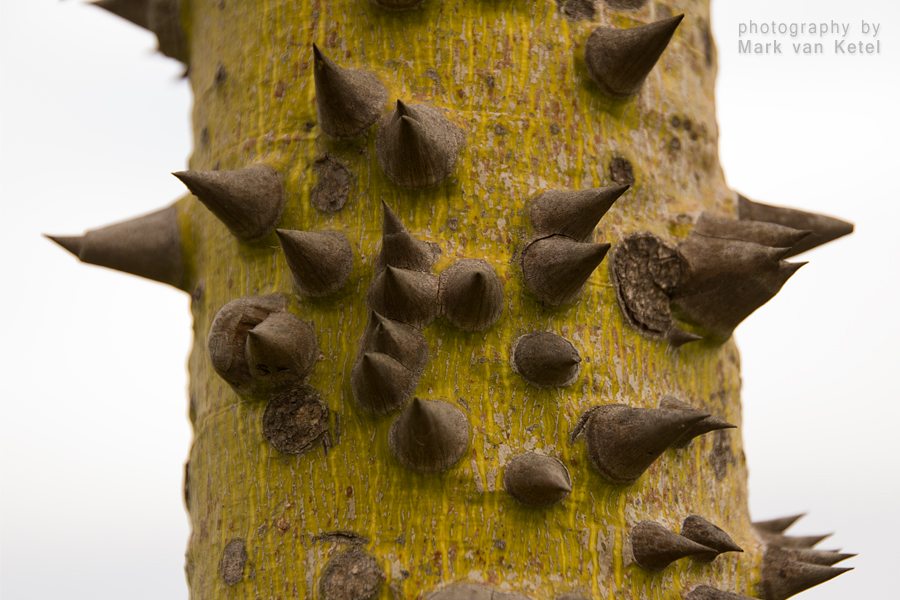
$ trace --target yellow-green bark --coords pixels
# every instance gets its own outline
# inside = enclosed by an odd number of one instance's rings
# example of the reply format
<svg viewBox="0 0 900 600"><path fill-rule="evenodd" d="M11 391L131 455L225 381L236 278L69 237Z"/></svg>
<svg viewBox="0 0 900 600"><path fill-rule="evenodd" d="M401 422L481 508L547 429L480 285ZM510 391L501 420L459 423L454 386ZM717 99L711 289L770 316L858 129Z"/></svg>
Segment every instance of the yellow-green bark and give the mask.
<svg viewBox="0 0 900 600"><path fill-rule="evenodd" d="M360 533L387 576L379 597L417 598L456 581L473 581L543 599L578 590L596 598L674 598L688 585L704 583L745 595L756 591L762 549L750 530L740 429L698 437L685 450L668 450L633 486L611 486L590 464L583 441L570 446L567 435L586 408L612 402L653 409L666 393L741 425L739 359L734 343L692 343L679 349L643 337L623 321L604 261L578 302L558 308L544 306L524 288L516 254L531 236L525 202L542 190L610 186L609 160L621 154L634 166L636 182L601 221L594 240L614 244L626 234L644 229L672 242L684 237L701 209L732 216L735 202L718 165L713 94L716 61L708 62L708 2L681 0L628 13L599 5L593 21L567 21L552 0L453 3L428 0L419 8L395 13L366 1L309 2L190 0L183 9L190 46L196 145L190 169L234 169L263 162L283 175L288 200L279 228L344 231L353 245L355 268L342 291L320 300L297 296L275 233L257 244L240 244L195 197L178 204L194 298L195 342L191 358L191 416L196 436L190 456L189 507L193 531L187 553L188 580L194 598L315 598L318 575L341 544L314 540L314 536L339 529ZM456 466L440 474L418 474L407 470L388 452L387 433L394 416L372 417L357 408L350 390L350 373L366 320L365 298L380 242L382 199L388 203L416 237L439 243L444 252L432 271L438 274L459 258L484 258L504 281L506 302L501 320L484 332L465 333L441 319L423 329L432 355L415 393L421 398L445 400L463 409L472 428L468 452ZM327 455L322 446L301 456L281 456L261 435L262 401L241 399L211 368L204 343L213 317L223 305L238 297L277 292L290 298L290 312L315 325L322 356L309 381L339 418L339 434ZM342 65L376 72L392 98L438 106L467 134L452 180L426 191L403 190L383 175L374 155L375 128L356 141L325 139L316 125L311 43ZM634 26L683 12L685 19L636 99L612 101L589 80L582 55L587 36L596 25ZM690 514L699 514L726 530L746 552L721 555L711 564L679 560L660 574L650 574L630 562L628 533L639 520L655 520L676 531ZM510 367L510 346L517 337L533 331L553 331L573 341L583 360L578 382L560 390L539 390L525 383ZM502 488L502 473L510 458L530 450L560 458L571 472L573 493L550 510L519 506ZM355 178L348 205L334 215L317 212L309 203L314 159L325 151L341 159ZM217 568L224 549L231 538L245 538L249 559L240 582L227 586ZM672 125L672 116L692 123L691 133ZM219 64L228 76L216 83Z"/></svg>

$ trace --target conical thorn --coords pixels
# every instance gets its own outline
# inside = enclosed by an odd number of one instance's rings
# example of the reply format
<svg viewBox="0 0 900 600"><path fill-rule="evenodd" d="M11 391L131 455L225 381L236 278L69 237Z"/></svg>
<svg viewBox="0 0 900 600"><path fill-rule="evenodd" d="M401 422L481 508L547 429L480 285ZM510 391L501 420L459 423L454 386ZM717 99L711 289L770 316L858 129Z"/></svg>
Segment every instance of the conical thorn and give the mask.
<svg viewBox="0 0 900 600"><path fill-rule="evenodd" d="M180 229L177 218L177 210L174 205L157 212L95 230L88 231L82 236L45 236L70 252L83 262L102 266L168 284L185 291L189 288L185 274Z"/></svg>
<svg viewBox="0 0 900 600"><path fill-rule="evenodd" d="M640 90L646 78L666 48L684 15L679 15L641 26L628 29L617 29L605 27L597 27L591 34L585 47L584 58L590 76L605 94L618 98L626 98L636 95Z"/></svg>

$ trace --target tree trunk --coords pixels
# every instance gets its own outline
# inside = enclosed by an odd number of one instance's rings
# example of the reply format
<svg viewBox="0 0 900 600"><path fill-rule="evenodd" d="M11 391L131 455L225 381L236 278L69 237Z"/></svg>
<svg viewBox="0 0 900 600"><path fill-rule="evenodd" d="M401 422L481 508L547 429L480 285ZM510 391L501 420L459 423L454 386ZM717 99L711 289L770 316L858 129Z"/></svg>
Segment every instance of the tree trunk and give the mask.
<svg viewBox="0 0 900 600"><path fill-rule="evenodd" d="M791 594L764 581L764 543L750 523L741 435L739 356L728 327L704 321L708 308L693 312L684 278L652 327L630 310L627 273L610 274L612 259L627 262L625 238L656 243L651 265L681 264L683 278L698 270L686 241L704 211L734 220L778 220L756 214L726 186L718 160L714 103L715 61L707 1L684 0L670 10L658 4L624 0L453 4L430 0L406 10L390 10L371 2L302 3L199 0L180 9L187 45L157 24L163 49L183 59L189 48L196 148L184 180L202 200L190 195L152 218L177 224L170 237L154 237L147 245L181 250L136 271L192 293L195 339L191 360L190 413L195 433L184 485L192 529L185 565L193 598L424 598L453 584L474 583L495 590L548 600L572 592L596 598L725 598L697 586L778 600ZM402 181L416 157L398 160L400 175L390 173L389 117L351 140L330 138L314 71L326 62L371 73L386 87L377 112L390 115L400 99L422 123L431 105L445 134L438 146L457 157L446 180L434 164L422 168L439 182ZM665 20L686 15L635 96L624 98L584 57L589 38L598 26L626 29ZM375 308L413 339L425 336L429 359L418 371L403 363L380 382L387 389L405 385L420 401L367 405L365 395L385 397L364 365L377 319ZM612 188L621 194L595 228L577 239L572 215L553 216L561 201L552 195L547 226L538 216L542 191ZM303 263L316 274L306 285L285 257L287 233L270 228L341 232L349 243L353 264L343 280L337 249ZM743 551L710 555L688 547L690 558L668 564L663 528L688 538L692 514L722 528ZM236 189L228 174L196 175L252 167L256 170L249 195L280 180L284 198L268 224L254 203L209 210L218 191ZM414 238L441 246L436 262L408 267L381 256L384 202ZM605 468L604 445L626 445L651 413L681 429L661 447L644 471L619 455ZM412 318L380 284L405 273L428 289L432 312ZM316 351L294 349L283 374L272 369L285 327L308 331L285 311L313 327ZM578 251L601 257L606 249L590 242L615 246L579 290L566 271ZM734 425L677 444L685 430L709 414ZM489 310L477 292L500 283L503 299ZM471 267L485 288L453 283ZM640 410L623 416L590 409L616 404ZM435 437L443 440L436 457L415 454ZM668 395L705 413L661 402ZM566 245L540 251L536 239ZM453 439L462 440L461 456L451 453ZM529 347L538 366L529 372ZM414 429L425 422L432 437ZM549 331L558 337L523 337ZM314 60L313 43L325 58Z"/></svg>

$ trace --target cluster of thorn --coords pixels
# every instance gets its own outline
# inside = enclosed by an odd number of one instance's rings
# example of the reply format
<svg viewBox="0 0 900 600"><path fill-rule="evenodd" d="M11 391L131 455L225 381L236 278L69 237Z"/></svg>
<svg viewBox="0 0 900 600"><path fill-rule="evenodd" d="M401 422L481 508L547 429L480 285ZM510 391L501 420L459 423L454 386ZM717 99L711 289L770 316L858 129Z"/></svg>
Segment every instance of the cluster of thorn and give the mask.
<svg viewBox="0 0 900 600"><path fill-rule="evenodd" d="M430 355L421 329L440 315L467 332L489 328L502 314L503 287L493 268L484 260L460 260L436 277L429 272L440 253L438 245L414 239L389 207L383 203L383 238L367 300L369 319L351 376L352 393L360 409L378 416L402 409L389 430L390 450L405 467L422 473L445 470L460 460L468 444L469 424L463 412L448 403L412 398ZM627 235L611 254L610 274L624 318L642 334L677 345L702 339L725 340L742 320L775 295L802 263L787 263L783 259L851 232L852 225L829 217L760 204L738 196L738 221L703 213L688 238L674 247L647 232ZM287 312L284 295L241 297L220 308L209 331L208 351L213 369L241 395L269 399L262 418L263 434L278 451L297 455L329 440L329 413L320 393L305 384L320 355L313 326ZM382 114L389 92L373 73L339 67L313 45L318 122L324 134L338 139L362 136L377 120L376 157L383 171L396 185L413 190L438 185L451 175L465 141L461 131L435 107L398 101L393 112ZM590 241L597 223L628 185L589 190L544 192L531 201L529 214L535 235L523 248L519 262L526 287L547 306L574 303L611 246ZM697 435L734 426L669 396L654 410L616 404L597 406L584 413L573 432L572 441L583 434L592 465L613 484L633 484L668 447L684 447ZM76 237L51 237L80 259L187 289L175 208L171 208ZM271 167L258 165L237 170L175 173L241 243L253 243L270 235L281 217L285 198L280 175ZM667 46L684 15L629 29L597 27L586 41L584 60L591 78L603 94L618 98L634 97ZM832 565L853 555L811 549L825 536L793 537L782 535L798 516L753 524L767 546L763 561L761 590L765 600L782 600L846 571ZM343 232L276 230L298 293L313 297L328 296L344 286L354 265L351 245ZM653 573L686 556L709 563L721 552L742 551L724 531L697 515L690 515L677 535L656 522L642 521L630 531L634 561ZM572 342L550 332L534 332L514 341L512 369L535 387L565 387L577 380L581 358ZM511 459L504 474L505 490L522 505L544 509L565 500L573 488L570 473L557 458L529 452ZM377 595L383 577L375 561L359 548L351 548L330 560L320 580L320 595L328 599L366 600ZM163 53L187 63L186 43L178 21L180 0L99 0L96 4L157 33ZM431 600L524 600L522 594L497 592L476 584L460 583L433 594ZM219 568L228 585L239 582L247 556L243 540L229 541ZM701 585L685 596L689 600L735 600L747 597ZM375 0L381 7L405 11L423 0ZM584 599L575 592L557 600Z"/></svg>

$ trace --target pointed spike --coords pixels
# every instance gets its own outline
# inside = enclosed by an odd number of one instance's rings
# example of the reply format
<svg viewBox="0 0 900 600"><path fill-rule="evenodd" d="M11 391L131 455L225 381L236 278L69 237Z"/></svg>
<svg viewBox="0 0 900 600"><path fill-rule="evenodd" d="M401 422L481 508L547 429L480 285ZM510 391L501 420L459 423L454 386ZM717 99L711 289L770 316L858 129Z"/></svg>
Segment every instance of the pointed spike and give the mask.
<svg viewBox="0 0 900 600"><path fill-rule="evenodd" d="M422 104L406 105L398 100L396 110L384 116L379 125L376 141L376 153L378 161L386 175L399 186L407 188L417 189L435 186L447 179L453 172L463 140L462 132L454 125L436 108Z"/></svg>
<svg viewBox="0 0 900 600"><path fill-rule="evenodd" d="M764 553L760 586L763 600L784 600L815 586L825 582L845 572L852 570L851 568L842 568L797 562L791 559L788 553L770 546Z"/></svg>
<svg viewBox="0 0 900 600"><path fill-rule="evenodd" d="M208 355L214 370L242 396L252 396L296 385L306 377L318 359L319 354L314 331L311 325L286 312L287 299L279 294L238 298L223 306L216 315L210 328L207 340ZM254 342L248 342L249 331L257 329ZM264 365L266 369L259 369L257 365ZM246 350L249 343L252 347L251 351Z"/></svg>
<svg viewBox="0 0 900 600"><path fill-rule="evenodd" d="M734 593L722 591L706 585L702 585L693 589L685 598L685 600L753 600L752 598Z"/></svg>
<svg viewBox="0 0 900 600"><path fill-rule="evenodd" d="M701 554L707 554L715 551L708 547L697 543L668 530L660 524L650 521L642 521L633 527L631 531L631 541L635 562L644 569L651 572L660 572L676 560L690 556Z"/></svg>
<svg viewBox="0 0 900 600"><path fill-rule="evenodd" d="M317 46L313 44L315 82L318 123L324 133L332 138L354 138L363 135L380 117L388 100L388 91L375 75L365 71L340 67L324 54Z"/></svg>
<svg viewBox="0 0 900 600"><path fill-rule="evenodd" d="M504 488L518 502L526 506L536 508L548 508L564 500L571 492L571 477L564 464L556 458L532 453L526 453L513 458L506 467L503 480Z"/></svg>
<svg viewBox="0 0 900 600"><path fill-rule="evenodd" d="M812 233L810 230L799 230L781 225L759 221L736 220L719 217L708 212L702 212L696 223L693 232L704 236L743 241L775 248L786 248L783 256L790 255L792 247Z"/></svg>
<svg viewBox="0 0 900 600"><path fill-rule="evenodd" d="M581 243L560 234L534 240L524 248L521 260L521 265L526 285L532 293L545 303L554 306L571 303L579 297L591 275L601 262L610 248L610 244Z"/></svg>
<svg viewBox="0 0 900 600"><path fill-rule="evenodd" d="M103 9L121 18L123 18L144 29L150 30L148 17L150 0L97 0L89 4Z"/></svg>
<svg viewBox="0 0 900 600"><path fill-rule="evenodd" d="M387 265L408 270L429 272L432 266L438 259L442 253L439 245L433 242L427 242L413 237L396 215L384 201L382 201L383 217L383 228L382 245L375 260L375 272L380 273Z"/></svg>
<svg viewBox="0 0 900 600"><path fill-rule="evenodd" d="M395 359L418 377L422 374L429 358L429 348L425 337L414 327L388 319L373 311L370 316L368 324L359 345L359 355L369 352L383 353Z"/></svg>
<svg viewBox="0 0 900 600"><path fill-rule="evenodd" d="M188 290L188 283L185 277L180 230L177 219L177 208L173 205L160 211L90 231L79 237L55 236L45 236L78 257L82 262L101 266L168 284L182 290Z"/></svg>
<svg viewBox="0 0 900 600"><path fill-rule="evenodd" d="M284 195L280 176L273 168L266 166L252 166L237 170L215 171L187 171L174 173L188 188L229 230L239 240L246 243L258 241L271 233L281 216L284 204Z"/></svg>
<svg viewBox="0 0 900 600"><path fill-rule="evenodd" d="M641 26L628 29L617 29L605 27L599 27L593 30L586 44L584 58L590 76L605 94L618 98L626 98L636 95L640 90L647 76L653 68L666 48L684 15L680 15Z"/></svg>
<svg viewBox="0 0 900 600"><path fill-rule="evenodd" d="M367 293L367 303L370 310L376 311L388 318L418 328L424 327L433 321L438 313L438 279L430 274L387 266L383 272L375 278Z"/></svg>
<svg viewBox="0 0 900 600"><path fill-rule="evenodd" d="M693 438L703 434L722 429L736 428L736 426L731 424L716 416L710 416L689 428L671 447L676 448L683 448L687 446ZM666 396L660 400L659 407L665 409L688 410L700 411L701 410L672 396Z"/></svg>
<svg viewBox="0 0 900 600"><path fill-rule="evenodd" d="M540 388L565 387L575 383L580 372L581 356L572 342L565 338L550 332L535 332L520 337L513 344L511 355L512 369L529 383Z"/></svg>
<svg viewBox="0 0 900 600"><path fill-rule="evenodd" d="M793 561L804 563L827 566L831 566L848 559L857 556L857 554L847 553L841 553L837 551L808 549L795 549L781 548Z"/></svg>
<svg viewBox="0 0 900 600"><path fill-rule="evenodd" d="M276 312L267 316L263 321L247 332L245 356L251 375L267 388L285 388L303 381L312 371L319 357L319 351L316 341L314 328L289 312Z"/></svg>
<svg viewBox="0 0 900 600"><path fill-rule="evenodd" d="M703 340L702 336L697 335L693 333L685 331L674 325L666 331L665 337L669 344L675 348L678 348L688 343Z"/></svg>
<svg viewBox="0 0 900 600"><path fill-rule="evenodd" d="M691 410L651 409L634 408L619 404L599 406L591 410L586 422L585 435L589 455L593 464L598 471L613 483L628 484L634 483L665 450L693 425L708 417L707 413Z"/></svg>
<svg viewBox="0 0 900 600"><path fill-rule="evenodd" d="M854 232L854 224L839 219L819 214L754 202L738 194L738 206L739 218L743 221L757 221L773 223L799 230L809 230L813 233L794 245L789 256L796 255Z"/></svg>
<svg viewBox="0 0 900 600"><path fill-rule="evenodd" d="M439 280L439 294L442 315L454 325L466 331L484 330L494 324L500 317L503 311L504 293L502 282L493 268L488 262L480 259L467 259L458 261L442 273Z"/></svg>
<svg viewBox="0 0 900 600"><path fill-rule="evenodd" d="M812 548L817 544L832 535L831 533L827 534L810 536L789 536L776 533L772 533L761 530L757 530L757 534L762 538L764 542L772 546L797 549Z"/></svg>
<svg viewBox="0 0 900 600"><path fill-rule="evenodd" d="M706 562L711 562L719 554L726 552L744 552L741 548L719 527L697 515L691 515L683 521L681 535L686 538L712 549L711 553L697 555L697 559Z"/></svg>
<svg viewBox="0 0 900 600"><path fill-rule="evenodd" d="M403 408L414 394L418 381L418 375L387 354L372 352L363 354L356 363L351 374L351 388L358 406L369 413L381 415Z"/></svg>
<svg viewBox="0 0 900 600"><path fill-rule="evenodd" d="M393 454L405 467L417 472L436 472L448 469L462 458L468 445L469 425L465 415L455 406L443 401L425 401L415 398L393 422L389 432L389 446Z"/></svg>
<svg viewBox="0 0 900 600"><path fill-rule="evenodd" d="M382 232L383 236L394 235L408 232L408 230L396 214L383 199L381 203L383 213L382 226Z"/></svg>
<svg viewBox="0 0 900 600"><path fill-rule="evenodd" d="M173 58L189 66L189 54L187 40L182 24L181 16L182 0L152 0L149 2L148 19L149 29L156 34L160 52L166 56Z"/></svg>
<svg viewBox="0 0 900 600"><path fill-rule="evenodd" d="M314 297L326 296L335 292L343 286L349 278L353 265L353 255L351 245L345 234L337 231L318 231L312 232L280 229L276 231L288 265L292 273L294 283L302 295Z"/></svg>
<svg viewBox="0 0 900 600"><path fill-rule="evenodd" d="M735 327L758 308L774 297L791 275L802 265L780 261L786 249L772 248L748 242L712 238L692 233L676 250L686 265L682 277L670 294L676 313L685 320L701 327L721 341L730 337Z"/></svg>
<svg viewBox="0 0 900 600"><path fill-rule="evenodd" d="M84 246L85 236L54 236L46 234L41 234L45 237L56 243L71 253L80 260L80 255L81 251Z"/></svg>
<svg viewBox="0 0 900 600"><path fill-rule="evenodd" d="M609 187L574 191L553 190L542 193L530 202L529 215L536 236L541 237L554 234L561 234L580 242L589 242L596 226L617 199L629 189L630 185L618 185Z"/></svg>
<svg viewBox="0 0 900 600"><path fill-rule="evenodd" d="M792 526L797 521L806 515L806 513L800 513L798 514L769 520L753 522L752 525L756 530L774 533L782 533Z"/></svg>

